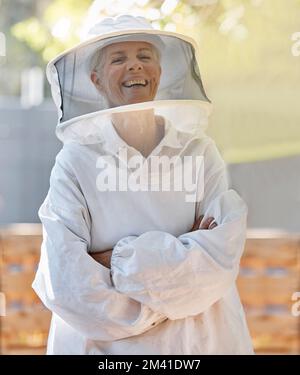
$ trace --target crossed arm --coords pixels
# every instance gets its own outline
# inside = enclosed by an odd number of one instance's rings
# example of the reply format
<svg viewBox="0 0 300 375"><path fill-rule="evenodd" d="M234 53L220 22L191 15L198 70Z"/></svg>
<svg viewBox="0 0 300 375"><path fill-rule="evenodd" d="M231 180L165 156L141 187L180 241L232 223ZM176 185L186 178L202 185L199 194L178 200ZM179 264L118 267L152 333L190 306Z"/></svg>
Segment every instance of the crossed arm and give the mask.
<svg viewBox="0 0 300 375"><path fill-rule="evenodd" d="M213 217L209 217L203 221L204 215L202 215L197 219L196 219L193 226L190 231L191 232L192 232L199 229L206 230L210 230L216 227L218 225ZM104 251L100 252L96 252L90 253L90 256L96 261L105 267L110 269L111 267L111 258L113 249L111 249Z"/></svg>

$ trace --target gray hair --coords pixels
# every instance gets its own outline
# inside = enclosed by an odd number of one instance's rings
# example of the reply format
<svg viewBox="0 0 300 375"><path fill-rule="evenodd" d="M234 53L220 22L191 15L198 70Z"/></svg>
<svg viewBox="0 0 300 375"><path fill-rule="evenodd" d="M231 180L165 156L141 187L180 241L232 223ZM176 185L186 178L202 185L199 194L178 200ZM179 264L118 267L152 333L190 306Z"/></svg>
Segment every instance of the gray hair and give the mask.
<svg viewBox="0 0 300 375"><path fill-rule="evenodd" d="M96 52L93 57L92 56L90 67L91 65L91 72L96 71L94 72L100 73L103 68L105 61L105 47L96 51ZM160 63L161 59L161 55L160 51L155 45L151 44L154 54L158 62Z"/></svg>

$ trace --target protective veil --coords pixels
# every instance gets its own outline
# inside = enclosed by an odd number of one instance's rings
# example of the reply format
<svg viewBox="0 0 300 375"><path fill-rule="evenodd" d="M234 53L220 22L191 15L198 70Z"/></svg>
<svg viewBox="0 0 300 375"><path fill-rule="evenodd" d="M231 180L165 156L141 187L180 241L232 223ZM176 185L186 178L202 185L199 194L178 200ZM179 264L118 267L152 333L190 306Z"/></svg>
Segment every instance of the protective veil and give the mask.
<svg viewBox="0 0 300 375"><path fill-rule="evenodd" d="M247 207L235 191L229 189L225 166L213 140L205 134L211 105L204 91L196 58L197 48L193 40L178 34L154 30L142 17L122 16L103 20L92 29L88 40L59 56L48 64L47 74L58 111L57 137L64 143L51 174L49 192L38 213L43 225L43 239L40 263L33 285L34 290L53 314L48 342L47 354L252 354L253 350L244 314L235 283L245 240ZM161 138L148 154L126 143L117 130L116 124L123 123L130 137L145 120L161 131ZM161 69L155 97L130 102L129 98L147 93L153 82L147 67L154 55ZM107 76L102 72L93 83L90 75L97 66L126 66L123 76ZM191 230L194 222L200 215L213 216L218 226L211 230ZM122 42L147 43L151 50L134 52L133 61L122 50ZM113 248L110 270L95 261L89 254ZM120 47L113 60L107 51L112 45ZM111 100L115 91L120 102ZM102 89L109 86L111 91Z"/></svg>

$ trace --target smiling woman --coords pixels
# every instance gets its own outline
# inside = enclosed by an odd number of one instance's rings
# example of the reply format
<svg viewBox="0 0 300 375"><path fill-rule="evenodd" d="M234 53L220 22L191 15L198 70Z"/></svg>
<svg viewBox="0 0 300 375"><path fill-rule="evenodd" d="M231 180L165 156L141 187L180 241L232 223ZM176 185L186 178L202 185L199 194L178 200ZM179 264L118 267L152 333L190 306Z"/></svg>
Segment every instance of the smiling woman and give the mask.
<svg viewBox="0 0 300 375"><path fill-rule="evenodd" d="M59 117L56 135L64 142L51 174L49 192L38 213L43 225L43 241L40 263L33 286L44 303L53 313L48 345L48 354L223 354L254 353L235 282L245 239L247 207L237 193L229 189L224 163L213 141L205 133L211 104L205 93L199 71L194 41L182 35L153 29L144 18L126 15L103 20L92 29L90 39L59 56L49 63L47 71ZM112 177L112 188L106 189L107 177Z"/></svg>
<svg viewBox="0 0 300 375"><path fill-rule="evenodd" d="M146 42L131 41L129 42L119 42L105 47L97 53L92 73L91 78L96 87L105 97L111 107L154 100L158 87L161 73L161 69L159 61L159 53L156 47Z"/></svg>

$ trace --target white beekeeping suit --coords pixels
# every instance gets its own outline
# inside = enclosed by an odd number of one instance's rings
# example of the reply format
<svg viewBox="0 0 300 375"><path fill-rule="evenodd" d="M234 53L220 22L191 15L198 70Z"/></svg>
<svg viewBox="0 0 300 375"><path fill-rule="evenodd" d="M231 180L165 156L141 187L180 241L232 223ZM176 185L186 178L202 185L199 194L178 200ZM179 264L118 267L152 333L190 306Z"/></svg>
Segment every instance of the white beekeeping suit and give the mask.
<svg viewBox="0 0 300 375"><path fill-rule="evenodd" d="M204 91L196 58L197 48L193 40L179 34L154 30L144 18L130 16L105 19L93 28L88 40L62 54L48 64L47 73L59 117L56 134L63 143L51 174L49 192L38 213L43 225L43 239L40 262L33 287L43 302L53 313L48 343L47 354L252 354L253 350L244 314L235 283L245 240L247 207L235 191L229 189L225 165L213 141L205 133L211 105ZM113 105L91 79L91 71L106 47L127 41L149 43L157 53L161 70L158 88L153 100ZM114 126L115 119L121 118L133 126L144 120L146 113L163 129L163 137L149 155L142 155L139 150L125 142ZM215 218L217 226L210 230L199 229L191 231L194 221L202 215ZM113 248L110 269L95 261L89 254ZM146 79L139 83L128 80L117 88L123 93L146 88L150 81ZM156 158L177 160L162 172L150 163ZM189 184L180 184L179 175L195 179ZM173 181L163 189L160 178L166 179L172 175ZM143 74L144 62L140 62L139 74ZM100 83L111 84L104 75ZM180 175L182 165L188 172ZM112 60L112 64L120 64L119 60Z"/></svg>

